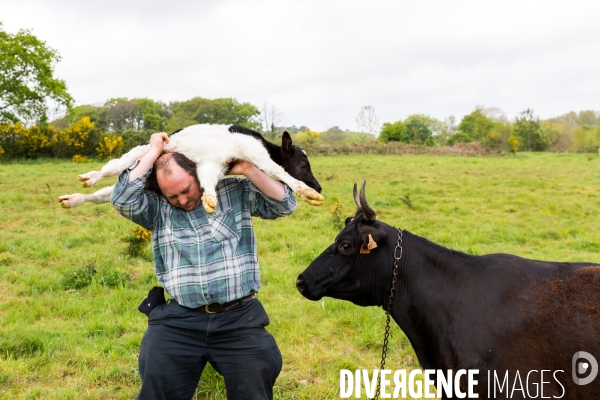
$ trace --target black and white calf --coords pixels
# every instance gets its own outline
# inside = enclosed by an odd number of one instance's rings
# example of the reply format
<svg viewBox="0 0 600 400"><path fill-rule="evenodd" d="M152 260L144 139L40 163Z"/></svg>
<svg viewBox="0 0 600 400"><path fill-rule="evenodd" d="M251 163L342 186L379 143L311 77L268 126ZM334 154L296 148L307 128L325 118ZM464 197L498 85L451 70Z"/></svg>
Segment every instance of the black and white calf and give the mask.
<svg viewBox="0 0 600 400"><path fill-rule="evenodd" d="M228 169L226 161L233 158L251 162L270 176L285 183L298 195L311 205L319 206L323 203L324 197L320 195L321 187L312 173L308 159L304 151L293 145L288 132L284 133L281 147L268 142L258 133L246 128L235 126L201 124L189 126L170 135L170 142L164 146L165 152L180 152L197 164L197 176L204 191L202 198L203 206L208 213L214 213L216 206L216 197L215 188L219 179L223 178ZM90 187L105 177L118 175L149 150L149 143L134 148L120 158L111 160L99 170L77 176L83 187ZM77 207L85 202L92 202L98 204L108 202L113 186L102 189L90 195L76 194L60 196L59 201L62 207L67 208Z"/></svg>

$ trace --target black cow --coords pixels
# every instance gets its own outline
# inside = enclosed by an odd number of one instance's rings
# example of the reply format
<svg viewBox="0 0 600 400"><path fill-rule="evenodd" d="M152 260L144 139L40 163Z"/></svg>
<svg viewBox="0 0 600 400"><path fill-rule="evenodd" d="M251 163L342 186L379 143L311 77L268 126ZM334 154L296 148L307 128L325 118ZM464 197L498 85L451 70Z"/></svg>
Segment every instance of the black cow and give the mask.
<svg viewBox="0 0 600 400"><path fill-rule="evenodd" d="M530 397L518 390L512 393L512 398L530 398L540 386L540 370L559 371L555 378L547 371L543 378L544 396L568 399L600 399L600 375L588 385L575 384L574 379L585 379L594 374L592 361L586 375L585 363L575 362L574 354L583 350L600 361L600 265L587 263L543 262L507 254L471 255L445 248L407 231L401 231L402 240L396 287L391 312L392 317L408 337L423 368L439 370L479 369L477 392L480 398L488 398L488 388L493 386L494 371L501 378L508 372L508 385L513 385L518 373L525 389L529 390ZM358 210L355 216L346 220L346 225L335 240L297 279L297 289L309 300L318 300L326 296L350 301L361 306L379 306L386 309L391 290L394 260L400 230L376 220L376 213L366 200L364 182L359 196L354 195ZM536 382L525 379L527 372L537 370ZM510 398L508 391L495 398ZM576 364L580 370L572 375ZM488 385L488 370L492 378Z"/></svg>

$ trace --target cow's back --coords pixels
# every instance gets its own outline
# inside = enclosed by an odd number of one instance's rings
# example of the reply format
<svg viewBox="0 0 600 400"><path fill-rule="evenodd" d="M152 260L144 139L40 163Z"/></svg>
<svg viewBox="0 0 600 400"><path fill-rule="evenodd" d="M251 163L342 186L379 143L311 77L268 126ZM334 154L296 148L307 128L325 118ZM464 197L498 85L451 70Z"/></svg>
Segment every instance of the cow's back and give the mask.
<svg viewBox="0 0 600 400"><path fill-rule="evenodd" d="M570 395L564 398L600 398L600 386L597 382L583 386L576 385L572 378L572 361L575 353L585 351L600 359L600 265L585 263L543 263L532 260L532 267L522 276L522 281L528 281L526 290L515 291L517 308L513 309L513 319L517 324L506 324L496 338L497 349L503 349L489 366L498 372L508 370L510 376L514 378L517 369L521 374L534 370L563 371L555 374ZM563 390L548 373L549 389L544 395L560 395Z"/></svg>

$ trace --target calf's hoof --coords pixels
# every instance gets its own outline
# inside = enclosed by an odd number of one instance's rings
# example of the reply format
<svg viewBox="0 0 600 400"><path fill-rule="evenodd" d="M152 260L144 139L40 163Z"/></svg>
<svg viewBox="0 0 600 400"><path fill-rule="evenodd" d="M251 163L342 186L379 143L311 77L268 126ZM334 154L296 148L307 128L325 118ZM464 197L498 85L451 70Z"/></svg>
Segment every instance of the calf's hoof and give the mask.
<svg viewBox="0 0 600 400"><path fill-rule="evenodd" d="M325 199L324 197L315 190L311 188L308 187L299 189L299 191L298 195L306 202L314 206L318 206L322 205Z"/></svg>
<svg viewBox="0 0 600 400"><path fill-rule="evenodd" d="M58 199L59 202L62 208L72 208L77 207L85 202L84 199L83 195L79 194L75 194L71 195L67 195L61 196Z"/></svg>
<svg viewBox="0 0 600 400"><path fill-rule="evenodd" d="M81 185L85 188L91 187L101 179L101 176L98 176L98 173L94 172L93 172L85 174L80 175L79 174L77 178L81 183Z"/></svg>
<svg viewBox="0 0 600 400"><path fill-rule="evenodd" d="M205 211L210 214L214 214L216 209L217 204L215 196L208 194L205 193L201 198Z"/></svg>

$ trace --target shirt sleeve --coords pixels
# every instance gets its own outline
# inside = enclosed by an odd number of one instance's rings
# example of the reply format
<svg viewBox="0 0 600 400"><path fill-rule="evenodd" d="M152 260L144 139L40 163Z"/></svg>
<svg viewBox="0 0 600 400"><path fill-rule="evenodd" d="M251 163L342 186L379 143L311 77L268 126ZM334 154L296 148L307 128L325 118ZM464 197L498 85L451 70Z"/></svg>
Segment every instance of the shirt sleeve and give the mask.
<svg viewBox="0 0 600 400"><path fill-rule="evenodd" d="M121 173L114 187L110 197L111 202L115 208L121 215L148 230L152 230L156 218L158 214L159 201L159 197L156 193L144 189L146 180L150 174L153 167L151 167L141 176L130 182L129 179L130 170L136 167L137 161Z"/></svg>
<svg viewBox="0 0 600 400"><path fill-rule="evenodd" d="M286 216L291 214L297 209L297 203L294 195L291 189L285 184L284 185L285 192L284 199L280 201L269 197L260 191L256 186L246 179L246 185L249 192L249 198L251 209L251 215L265 219L275 219L282 216Z"/></svg>

